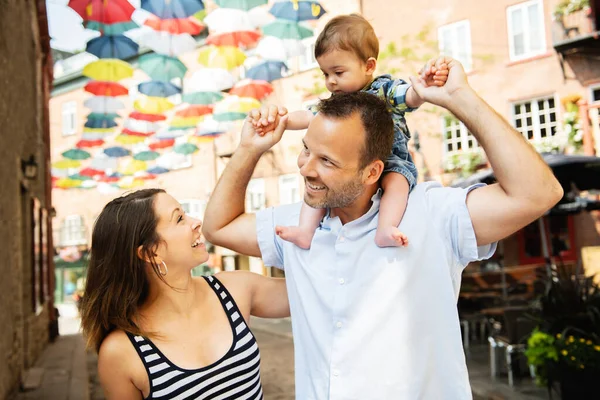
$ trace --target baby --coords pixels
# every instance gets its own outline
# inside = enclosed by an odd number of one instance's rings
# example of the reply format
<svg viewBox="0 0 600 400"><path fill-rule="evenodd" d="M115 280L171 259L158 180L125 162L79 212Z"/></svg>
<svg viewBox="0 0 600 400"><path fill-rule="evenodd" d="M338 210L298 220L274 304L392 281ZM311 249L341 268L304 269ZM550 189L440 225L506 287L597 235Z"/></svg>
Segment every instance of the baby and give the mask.
<svg viewBox="0 0 600 400"><path fill-rule="evenodd" d="M326 88L333 94L363 91L378 96L386 101L394 120L394 143L392 152L385 163L384 173L381 183L383 190L375 239L377 245L381 247L402 246L408 245L408 238L398 229L407 205L409 192L415 186L417 179L417 171L407 147L407 141L410 137L404 116L404 112L414 110L424 102L410 84L400 79L394 80L389 75L373 76L376 68L379 49L379 43L372 26L361 16L353 14L335 17L328 22L318 37L315 46L315 57L324 75ZM299 226L277 227L277 234L283 239L291 242L304 249L310 248L313 235L325 213L325 209L315 209L304 203L300 215ZM439 69L427 64L421 73L421 77L428 86L443 86L447 80L448 68L444 63ZM297 111L289 114L287 125L287 129L295 130L306 129L319 109L307 111ZM273 123L259 117L252 120L258 134L270 131L274 128Z"/></svg>

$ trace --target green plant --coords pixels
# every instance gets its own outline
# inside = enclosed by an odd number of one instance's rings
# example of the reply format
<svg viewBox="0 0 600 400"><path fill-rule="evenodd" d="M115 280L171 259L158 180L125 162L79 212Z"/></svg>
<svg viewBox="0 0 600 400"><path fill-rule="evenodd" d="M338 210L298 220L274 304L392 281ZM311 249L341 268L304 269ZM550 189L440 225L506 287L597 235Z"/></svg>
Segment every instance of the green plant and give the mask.
<svg viewBox="0 0 600 400"><path fill-rule="evenodd" d="M447 156L444 160L444 171L449 172L457 172L463 177L467 177L474 173L485 161L483 156L479 150L471 150L469 151L464 151Z"/></svg>
<svg viewBox="0 0 600 400"><path fill-rule="evenodd" d="M563 116L562 127L563 132L566 136L569 144L576 151L580 150L583 145L583 131L579 122L579 106L577 105L578 97L571 96L571 97L563 99L563 103L565 108L565 112Z"/></svg>
<svg viewBox="0 0 600 400"><path fill-rule="evenodd" d="M556 18L560 18L578 11L580 11L589 6L589 0L562 0L556 7L553 14Z"/></svg>

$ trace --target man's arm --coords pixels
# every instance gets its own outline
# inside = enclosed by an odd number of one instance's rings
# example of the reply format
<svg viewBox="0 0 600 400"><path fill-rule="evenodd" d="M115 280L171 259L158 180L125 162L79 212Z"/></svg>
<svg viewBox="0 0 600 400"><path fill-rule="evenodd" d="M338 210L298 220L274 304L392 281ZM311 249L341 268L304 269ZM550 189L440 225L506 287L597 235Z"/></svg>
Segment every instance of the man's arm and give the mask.
<svg viewBox="0 0 600 400"><path fill-rule="evenodd" d="M207 206L202 230L205 237L213 244L231 249L242 254L260 257L261 253L257 242L256 223L255 213L245 213L245 197L247 186L261 155L280 140L287 122L287 116L280 118L278 114L283 115L285 111L272 106L269 110L270 117L277 122L276 129L261 136L256 134L249 117L243 126L240 144L232 156L216 186Z"/></svg>
<svg viewBox="0 0 600 400"><path fill-rule="evenodd" d="M499 183L471 191L467 198L467 205L479 247L497 241L515 232L541 216L561 199L563 194L562 188L550 169L541 157L519 132L514 129L483 100L474 91L468 84L462 66L455 60L445 57L437 59L438 64L445 63L449 66L448 82L442 87L427 87L421 79L411 78L414 88L424 100L446 108L462 121L473 134L485 151Z"/></svg>

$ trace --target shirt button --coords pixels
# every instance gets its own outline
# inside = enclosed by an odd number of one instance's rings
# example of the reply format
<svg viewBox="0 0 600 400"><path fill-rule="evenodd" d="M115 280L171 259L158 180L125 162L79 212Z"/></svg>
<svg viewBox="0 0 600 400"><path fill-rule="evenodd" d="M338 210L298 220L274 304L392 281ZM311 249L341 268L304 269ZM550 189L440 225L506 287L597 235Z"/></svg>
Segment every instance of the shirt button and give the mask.
<svg viewBox="0 0 600 400"><path fill-rule="evenodd" d="M345 283L345 279L343 278L339 278L339 279L338 281L340 285L344 285Z"/></svg>
<svg viewBox="0 0 600 400"><path fill-rule="evenodd" d="M342 322L338 321L336 324L336 326L337 328L341 328L343 326Z"/></svg>
<svg viewBox="0 0 600 400"><path fill-rule="evenodd" d="M333 376L337 377L337 375L338 377L340 373L339 370L335 369L332 371Z"/></svg>

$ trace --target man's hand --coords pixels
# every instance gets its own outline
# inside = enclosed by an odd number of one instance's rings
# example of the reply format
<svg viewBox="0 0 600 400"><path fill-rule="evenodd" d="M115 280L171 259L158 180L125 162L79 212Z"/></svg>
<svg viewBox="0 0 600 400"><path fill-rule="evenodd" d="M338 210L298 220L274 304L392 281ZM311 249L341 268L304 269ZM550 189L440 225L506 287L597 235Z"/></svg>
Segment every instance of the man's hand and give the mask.
<svg viewBox="0 0 600 400"><path fill-rule="evenodd" d="M429 61L421 72L420 77L410 77L413 88L420 98L428 102L442 107L447 108L452 104L452 97L462 90L472 90L468 84L464 70L461 64L450 57L443 56ZM444 71L445 76L445 67L447 67L447 79L444 85L439 77L443 76L439 72ZM441 82L444 86L438 86Z"/></svg>
<svg viewBox="0 0 600 400"><path fill-rule="evenodd" d="M262 154L279 142L286 128L288 116L287 115L287 109L283 107L271 106L265 106L260 109L255 109L249 112L241 132L241 136L240 147ZM262 133L258 134L256 126L260 122L262 127ZM262 125L262 120L266 121L266 125Z"/></svg>

